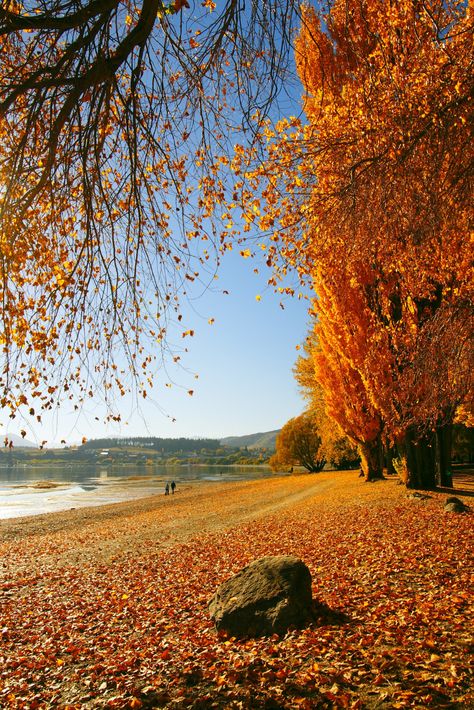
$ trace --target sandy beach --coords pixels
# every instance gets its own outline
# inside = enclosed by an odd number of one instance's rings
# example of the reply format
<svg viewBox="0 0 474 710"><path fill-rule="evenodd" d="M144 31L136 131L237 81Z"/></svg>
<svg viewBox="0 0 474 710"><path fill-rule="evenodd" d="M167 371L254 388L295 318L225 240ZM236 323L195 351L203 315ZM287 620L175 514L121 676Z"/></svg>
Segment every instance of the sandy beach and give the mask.
<svg viewBox="0 0 474 710"><path fill-rule="evenodd" d="M474 647L471 566L473 535L471 513L456 515L443 513L444 492L414 498L394 479L368 484L359 479L356 470L225 483L202 482L180 486L175 495L160 495L114 504L0 521L0 707L15 710L78 710L151 708L242 710L341 708L389 710L394 707L473 708ZM209 616L208 603L219 584L254 559L269 554L293 554L306 561L312 576L316 619L306 628L278 637L240 640L218 636Z"/></svg>
<svg viewBox="0 0 474 710"><path fill-rule="evenodd" d="M173 546L195 535L229 529L238 524L255 520L281 510L286 510L302 504L307 505L310 499L315 498L322 504L330 502L330 490L340 490L343 480L349 501L356 489L359 496L365 492L358 482L356 471L344 473L331 472L314 475L301 475L260 480L216 483L200 482L178 486L175 495L155 495L113 504L89 507L19 518L0 520L0 542L39 546L45 536L62 540L61 548L55 551L55 562L75 563L91 554L95 560L107 561L121 554L142 550L144 538L158 548ZM99 547L93 542L90 547L83 541L85 533L93 541L101 534L103 539ZM37 566L39 562L38 558L27 561L28 566Z"/></svg>

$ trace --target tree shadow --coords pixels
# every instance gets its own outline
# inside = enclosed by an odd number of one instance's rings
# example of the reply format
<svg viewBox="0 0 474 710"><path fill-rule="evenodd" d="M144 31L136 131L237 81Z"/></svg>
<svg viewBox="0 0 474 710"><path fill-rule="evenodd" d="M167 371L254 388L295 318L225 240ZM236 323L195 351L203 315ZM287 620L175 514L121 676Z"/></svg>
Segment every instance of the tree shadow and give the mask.
<svg viewBox="0 0 474 710"><path fill-rule="evenodd" d="M472 464L454 464L452 471L452 478L453 488L439 487L437 490L444 493L445 492L452 495L458 494L463 496L474 497L474 469Z"/></svg>
<svg viewBox="0 0 474 710"><path fill-rule="evenodd" d="M442 487L440 486L435 489L436 492L441 493L445 493L449 495L459 495L469 497L474 497L474 490L471 490L460 488L455 485L452 487Z"/></svg>

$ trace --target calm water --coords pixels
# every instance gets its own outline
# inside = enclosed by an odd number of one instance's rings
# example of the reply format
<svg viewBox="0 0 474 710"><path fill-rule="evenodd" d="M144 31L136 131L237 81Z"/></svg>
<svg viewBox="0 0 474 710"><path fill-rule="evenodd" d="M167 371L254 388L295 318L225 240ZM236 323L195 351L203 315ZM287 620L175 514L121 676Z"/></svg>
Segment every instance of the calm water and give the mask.
<svg viewBox="0 0 474 710"><path fill-rule="evenodd" d="M187 467L159 468L132 468L108 467L103 469L91 467L26 467L0 468L0 519L19 517L89 506L94 506L134 499L155 494L163 494L166 482L175 481L177 485L177 493L186 483L200 481L234 481L268 477L272 475L267 469L247 467L230 467L224 468L191 466Z"/></svg>

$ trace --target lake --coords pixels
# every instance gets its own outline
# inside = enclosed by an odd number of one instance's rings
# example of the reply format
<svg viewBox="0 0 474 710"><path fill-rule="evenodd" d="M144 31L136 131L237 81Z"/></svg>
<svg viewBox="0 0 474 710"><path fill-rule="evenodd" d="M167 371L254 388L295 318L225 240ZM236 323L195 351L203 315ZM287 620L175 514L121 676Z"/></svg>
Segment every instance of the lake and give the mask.
<svg viewBox="0 0 474 710"><path fill-rule="evenodd" d="M176 481L178 491L183 484L201 481L235 481L271 477L272 473L265 467L218 467L195 466L139 468L110 466L105 468L72 466L64 467L57 466L43 467L20 466L11 468L0 466L0 519L21 517L90 506L96 506L144 497L156 494L163 494L166 482Z"/></svg>

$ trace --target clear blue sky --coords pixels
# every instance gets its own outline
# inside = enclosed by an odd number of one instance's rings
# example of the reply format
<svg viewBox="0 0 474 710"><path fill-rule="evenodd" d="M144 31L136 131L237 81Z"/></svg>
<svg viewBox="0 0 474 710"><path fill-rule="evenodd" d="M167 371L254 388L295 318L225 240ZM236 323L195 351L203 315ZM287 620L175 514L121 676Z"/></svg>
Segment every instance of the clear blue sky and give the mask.
<svg viewBox="0 0 474 710"><path fill-rule="evenodd" d="M80 442L82 437L97 438L109 436L207 437L218 438L279 429L290 418L299 414L305 407L292 374L292 369L298 354L296 347L306 336L308 320L306 299L285 297L284 310L280 307L280 299L266 284L271 272L264 266L257 276L253 271L256 265L252 259L242 259L237 246L234 251L226 253L213 289L206 292L184 311L183 325L195 330L195 336L179 342L188 346L189 352L182 356L182 368L177 368L170 362L166 378L161 372L147 400L138 400L128 396L117 401L122 423L106 425L104 421L106 412L98 392L96 398L88 401L81 412L76 412L66 403L52 415L44 414L42 425L17 419L0 429L0 436L9 433L17 434L25 428L27 440L38 443L45 439L52 446L65 439L68 444ZM299 113L301 90L299 82L288 77L284 85L274 117ZM164 385L172 380L171 389ZM211 318L216 319L212 325L207 322ZM192 388L193 396L186 394Z"/></svg>
<svg viewBox="0 0 474 710"><path fill-rule="evenodd" d="M182 359L183 370L170 365L168 375L160 382L160 377L147 400L134 402L130 396L119 400L122 424L107 425L103 423L104 411L98 400L90 400L79 415L64 405L55 416L44 416L44 426L36 424L31 429L26 422L12 422L8 433L18 433L23 426L29 440L39 442L45 438L50 446L65 438L68 444L80 441L82 437L93 438L122 435L177 437L203 436L216 438L278 429L290 418L300 413L305 408L291 371L298 354L296 346L304 340L307 328L307 301L286 297L284 311L280 306L280 298L265 284L270 274L266 269L257 275L252 272L256 264L250 259L243 259L236 250L226 255L214 288L193 303L194 312L187 308L186 325L195 329L195 337L187 339L189 351ZM207 321L210 317L216 320L211 326ZM171 388L164 387L171 379L173 383ZM193 396L186 394L189 389L195 390ZM229 295L221 294L228 289Z"/></svg>

